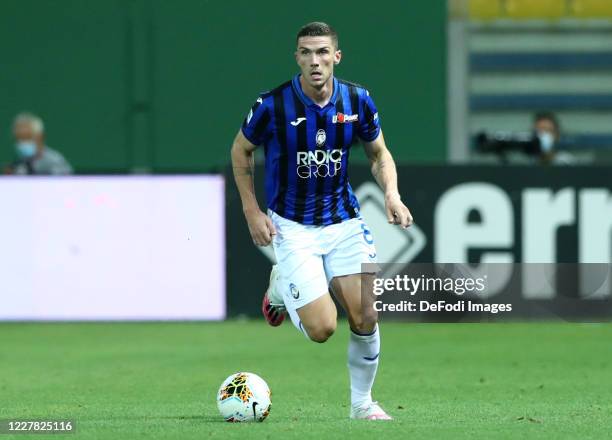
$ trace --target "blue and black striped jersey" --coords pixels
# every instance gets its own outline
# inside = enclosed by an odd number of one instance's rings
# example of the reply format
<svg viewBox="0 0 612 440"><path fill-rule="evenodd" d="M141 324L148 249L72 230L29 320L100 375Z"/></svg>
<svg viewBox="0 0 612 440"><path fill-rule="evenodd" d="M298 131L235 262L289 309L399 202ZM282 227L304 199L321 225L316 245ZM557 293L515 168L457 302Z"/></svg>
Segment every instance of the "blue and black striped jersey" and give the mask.
<svg viewBox="0 0 612 440"><path fill-rule="evenodd" d="M265 185L268 208L285 218L307 225L328 225L359 216L359 205L348 180L348 163L350 148L359 138L367 142L377 138L381 130L377 110L367 90L359 85L334 78L332 97L326 106L320 107L302 92L298 74L293 79L270 91L260 95L242 124L242 133L252 144L265 146Z"/></svg>

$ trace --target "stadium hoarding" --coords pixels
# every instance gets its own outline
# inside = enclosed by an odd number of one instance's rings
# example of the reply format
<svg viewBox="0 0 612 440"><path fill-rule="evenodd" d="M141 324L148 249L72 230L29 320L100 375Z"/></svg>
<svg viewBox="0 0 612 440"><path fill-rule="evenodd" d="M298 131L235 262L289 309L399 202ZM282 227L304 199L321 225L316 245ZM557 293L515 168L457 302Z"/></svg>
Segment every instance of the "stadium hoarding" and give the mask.
<svg viewBox="0 0 612 440"><path fill-rule="evenodd" d="M0 188L4 207L0 225L0 320L218 320L225 318L225 236L224 177L215 176L128 176L32 178L0 177Z"/></svg>
<svg viewBox="0 0 612 440"><path fill-rule="evenodd" d="M373 181L368 166L350 167L350 181L361 205L361 213L372 232L376 244L379 263L607 263L611 262L612 200L612 182L605 167L568 167L398 166L398 172L401 196L415 217L415 225L406 230L386 224L383 194ZM270 265L274 258L271 248L258 248L253 245L243 216L239 197L233 183L227 186L228 315L258 315L262 295L267 285ZM529 307L537 307L537 301L562 301L554 292L546 298L531 299L512 316L518 319L535 318ZM258 198L263 204L263 168L256 171Z"/></svg>

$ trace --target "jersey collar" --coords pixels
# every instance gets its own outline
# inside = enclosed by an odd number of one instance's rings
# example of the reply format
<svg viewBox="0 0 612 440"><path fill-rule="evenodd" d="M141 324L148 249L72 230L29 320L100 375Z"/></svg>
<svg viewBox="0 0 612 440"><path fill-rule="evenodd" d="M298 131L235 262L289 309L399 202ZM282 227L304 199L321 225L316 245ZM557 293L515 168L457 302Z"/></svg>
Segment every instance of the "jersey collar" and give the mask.
<svg viewBox="0 0 612 440"><path fill-rule="evenodd" d="M325 107L321 107L312 101L312 99L305 95L302 89L299 78L300 74L294 76L292 81L292 85L294 89L298 96L305 106L309 107L314 106L320 109L324 108L331 104L335 106L339 88L338 80L334 76L333 81L333 90L332 95L329 102Z"/></svg>

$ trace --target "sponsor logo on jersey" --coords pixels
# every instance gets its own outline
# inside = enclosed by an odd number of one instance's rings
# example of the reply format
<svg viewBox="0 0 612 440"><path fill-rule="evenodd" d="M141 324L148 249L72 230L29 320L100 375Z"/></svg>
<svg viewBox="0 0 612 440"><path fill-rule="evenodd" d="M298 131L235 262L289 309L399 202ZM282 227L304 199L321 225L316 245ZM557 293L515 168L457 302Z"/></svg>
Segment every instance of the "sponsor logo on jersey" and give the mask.
<svg viewBox="0 0 612 440"><path fill-rule="evenodd" d="M358 121L358 114L348 115L338 112L340 113L338 113L332 117L332 123L350 123Z"/></svg>
<svg viewBox="0 0 612 440"><path fill-rule="evenodd" d="M341 171L342 163L343 150L339 149L334 149L332 150L319 150L304 152L297 152L297 165L296 170L298 177L306 179L313 177L332 177Z"/></svg>
<svg viewBox="0 0 612 440"><path fill-rule="evenodd" d="M296 126L298 126L301 122L306 121L306 118L304 117L299 117L294 121L290 121L290 124L295 127Z"/></svg>

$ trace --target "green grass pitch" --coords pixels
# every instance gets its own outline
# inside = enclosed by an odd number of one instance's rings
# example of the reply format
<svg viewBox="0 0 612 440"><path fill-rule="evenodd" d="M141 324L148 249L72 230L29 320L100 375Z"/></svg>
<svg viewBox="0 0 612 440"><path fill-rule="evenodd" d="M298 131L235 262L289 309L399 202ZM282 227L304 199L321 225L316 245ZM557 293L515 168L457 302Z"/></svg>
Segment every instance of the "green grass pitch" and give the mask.
<svg viewBox="0 0 612 440"><path fill-rule="evenodd" d="M612 434L612 326L608 324L424 324L382 323L381 364L373 395L395 419L392 423L348 420L348 377L346 366L347 323L339 322L338 330L328 343L320 345L308 341L288 323L274 330L261 321L231 321L220 323L186 323L0 324L0 419L76 419L77 433L68 435L35 435L35 439L218 439L239 438L328 439L332 438L487 439L606 439ZM261 375L271 387L273 404L270 417L262 424L231 424L223 422L216 410L215 392L227 375L244 369ZM27 435L0 435L0 440L33 438Z"/></svg>

